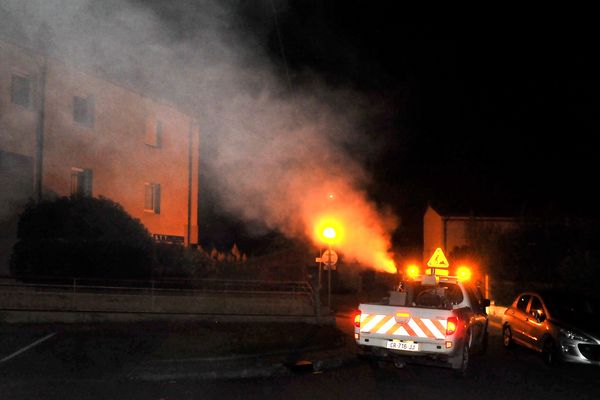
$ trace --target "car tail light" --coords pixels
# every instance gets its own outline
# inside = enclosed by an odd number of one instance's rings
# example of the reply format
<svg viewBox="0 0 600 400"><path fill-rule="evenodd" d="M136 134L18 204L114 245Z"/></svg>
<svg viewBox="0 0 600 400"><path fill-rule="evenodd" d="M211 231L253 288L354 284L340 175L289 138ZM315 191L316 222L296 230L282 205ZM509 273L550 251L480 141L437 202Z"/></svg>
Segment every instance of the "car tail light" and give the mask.
<svg viewBox="0 0 600 400"><path fill-rule="evenodd" d="M361 311L359 310L357 310L354 315L354 325L356 328L360 328L361 316Z"/></svg>
<svg viewBox="0 0 600 400"><path fill-rule="evenodd" d="M451 335L455 333L457 329L458 323L458 318L456 317L450 317L447 319L446 330L446 336Z"/></svg>

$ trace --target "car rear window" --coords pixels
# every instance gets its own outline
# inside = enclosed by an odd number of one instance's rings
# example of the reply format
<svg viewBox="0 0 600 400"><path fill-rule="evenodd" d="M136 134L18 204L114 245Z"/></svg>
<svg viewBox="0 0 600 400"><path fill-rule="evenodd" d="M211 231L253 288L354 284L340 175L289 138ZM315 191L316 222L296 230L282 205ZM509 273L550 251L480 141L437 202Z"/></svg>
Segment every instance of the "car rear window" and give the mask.
<svg viewBox="0 0 600 400"><path fill-rule="evenodd" d="M405 283L406 299L406 306L425 308L444 309L451 309L456 305L463 301L463 296L461 288L456 283L440 282L434 286L426 285L422 285L421 282L415 281Z"/></svg>

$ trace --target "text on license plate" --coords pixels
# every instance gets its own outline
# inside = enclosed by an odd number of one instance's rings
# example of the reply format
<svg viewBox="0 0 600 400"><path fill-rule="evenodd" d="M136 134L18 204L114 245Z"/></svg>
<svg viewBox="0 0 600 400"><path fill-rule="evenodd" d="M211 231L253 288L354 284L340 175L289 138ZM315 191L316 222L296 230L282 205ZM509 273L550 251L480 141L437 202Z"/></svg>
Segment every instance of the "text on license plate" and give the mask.
<svg viewBox="0 0 600 400"><path fill-rule="evenodd" d="M419 347L418 343L406 342L388 341L386 345L388 349L402 350L407 351L419 351Z"/></svg>

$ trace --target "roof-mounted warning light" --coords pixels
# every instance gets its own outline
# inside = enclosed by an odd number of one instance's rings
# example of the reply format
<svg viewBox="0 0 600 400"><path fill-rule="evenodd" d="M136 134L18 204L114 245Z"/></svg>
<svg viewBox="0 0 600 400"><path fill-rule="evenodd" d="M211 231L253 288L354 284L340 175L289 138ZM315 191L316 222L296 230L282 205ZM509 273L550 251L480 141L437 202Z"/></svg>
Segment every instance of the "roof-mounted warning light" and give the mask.
<svg viewBox="0 0 600 400"><path fill-rule="evenodd" d="M459 280L464 282L470 280L472 276L472 272L471 269L466 266L461 266L456 270L456 275Z"/></svg>
<svg viewBox="0 0 600 400"><path fill-rule="evenodd" d="M418 266L414 264L412 264L407 267L406 272L409 278L413 279L417 278L420 274L420 270Z"/></svg>

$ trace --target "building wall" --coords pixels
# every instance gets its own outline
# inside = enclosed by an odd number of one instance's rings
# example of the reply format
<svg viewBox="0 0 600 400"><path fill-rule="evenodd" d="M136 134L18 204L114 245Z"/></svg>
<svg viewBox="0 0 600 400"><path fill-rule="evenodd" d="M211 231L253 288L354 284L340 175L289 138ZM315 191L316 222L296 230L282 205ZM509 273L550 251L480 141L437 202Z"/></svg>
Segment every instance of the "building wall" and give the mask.
<svg viewBox="0 0 600 400"><path fill-rule="evenodd" d="M37 119L38 115L36 111L37 107L34 100L39 99L39 73L43 60L34 53L4 42L0 40L0 149L6 152L14 153L31 157L35 156L35 140ZM18 104L14 104L11 100L12 75L29 76L35 84L32 88L32 107L28 108Z"/></svg>
<svg viewBox="0 0 600 400"><path fill-rule="evenodd" d="M468 229L467 225L468 221L461 219L450 219L445 220L446 229L445 234L445 249L449 255L455 248L465 246L469 244L467 231Z"/></svg>
<svg viewBox="0 0 600 400"><path fill-rule="evenodd" d="M442 216L429 206L426 211L424 217L423 236L424 234L423 243L423 260L425 264L432 255L436 248L440 247L444 247L443 221Z"/></svg>
<svg viewBox="0 0 600 400"><path fill-rule="evenodd" d="M451 253L456 248L470 245L470 237L472 232L486 231L490 230L500 232L504 232L508 230L516 228L518 223L516 219L512 218L478 217L454 216L442 216L435 210L429 206L426 211L423 221L424 240L423 245L423 261L427 262L437 247L441 247L447 255Z"/></svg>
<svg viewBox="0 0 600 400"><path fill-rule="evenodd" d="M190 117L167 104L154 100L139 93L68 65L59 60L47 58L42 176L44 196L71 195L71 177L74 168L92 170L92 195L107 197L119 203L133 216L140 219L152 234L176 237L183 240L187 237L188 215L191 222L191 243L197 243L197 233L199 130ZM41 100L40 90L44 58L31 51L0 40L0 150L32 158L36 157L36 130ZM32 77L32 107L24 107L11 101L11 82L14 74ZM160 184L160 211L156 213L145 208L146 183ZM90 100L93 118L91 123L79 122L75 120L75 96ZM160 121L161 133L160 146L156 146L157 121ZM191 199L191 210L188 210L188 199Z"/></svg>
<svg viewBox="0 0 600 400"><path fill-rule="evenodd" d="M188 195L190 130L191 118L166 105L154 101L137 93L54 62L49 64L47 81L44 164L44 188L64 195L70 192L71 168L92 169L93 195L107 197L122 204L129 213L142 221L153 234L186 237ZM75 121L73 115L73 96L94 99L94 120L92 127ZM160 183L160 213L147 212L144 207L145 183ZM146 144L158 121L162 124L162 142L160 148ZM194 151L195 166L197 166L198 151ZM195 136L199 136L197 127L193 127ZM195 169L193 181L197 181L197 169ZM193 137L193 144L197 146L198 139Z"/></svg>

